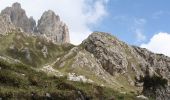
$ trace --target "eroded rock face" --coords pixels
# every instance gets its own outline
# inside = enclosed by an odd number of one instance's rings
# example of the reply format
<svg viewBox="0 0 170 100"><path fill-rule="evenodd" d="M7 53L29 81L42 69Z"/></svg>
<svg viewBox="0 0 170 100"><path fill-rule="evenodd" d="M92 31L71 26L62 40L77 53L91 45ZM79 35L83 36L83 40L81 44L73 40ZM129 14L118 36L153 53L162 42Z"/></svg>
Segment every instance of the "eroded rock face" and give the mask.
<svg viewBox="0 0 170 100"><path fill-rule="evenodd" d="M151 52L146 49L137 47L133 47L137 53L136 55L138 55L143 59L143 63L144 62L142 66L146 66L144 67L148 66L152 68L157 74L163 77L167 77L165 78L170 79L170 72L169 74L170 66L170 58L162 54L155 54Z"/></svg>
<svg viewBox="0 0 170 100"><path fill-rule="evenodd" d="M146 49L141 48L133 46L130 46L121 41L120 41L116 38L106 33L96 32L95 32L91 35L82 43L85 49L94 55L100 62L105 70L109 72L112 75L114 75L114 73L118 73L120 74L126 72L127 72L130 70L134 72L135 72L136 75L139 75L144 76L147 68L148 67L154 71L159 75L168 79L170 78L169 75L170 77L169 69L170 71L170 58L161 54L155 54L151 52Z"/></svg>
<svg viewBox="0 0 170 100"><path fill-rule="evenodd" d="M34 32L34 28L36 27L36 23L34 19L31 17L32 18L28 18L24 10L22 9L20 4L19 3L15 3L11 6L13 7L8 7L1 11L1 15L9 15L12 23L17 27L21 27L24 31L25 32L31 32L29 33Z"/></svg>
<svg viewBox="0 0 170 100"><path fill-rule="evenodd" d="M169 97L169 90L170 74L169 69L170 71L170 58L161 54L155 54L151 52L146 49L133 46L130 46L120 41L114 37L106 33L96 32L95 32L91 35L82 43L84 48L89 52L95 56L95 57L106 71L111 75L114 77L119 76L127 77L126 78L129 84L136 87L143 87L143 93L147 96L152 96L156 98L154 99L161 100L168 100L167 97ZM143 80L144 81L140 82L139 82L142 78ZM149 92L153 93L149 95L148 94ZM126 81L125 79L124 82ZM137 83L142 83L140 84Z"/></svg>
<svg viewBox="0 0 170 100"><path fill-rule="evenodd" d="M14 29L15 29L15 27L12 23L10 17L7 15L0 15L0 34L4 35L4 34L9 32Z"/></svg>
<svg viewBox="0 0 170 100"><path fill-rule="evenodd" d="M154 71L148 67L145 73L145 75L142 79L142 82L144 82L143 87L143 94L149 97L151 97L157 100L168 100L170 97L170 89L168 85L168 80L165 78L159 75Z"/></svg>
<svg viewBox="0 0 170 100"><path fill-rule="evenodd" d="M110 73L111 75L115 75L117 73L124 73L126 71L128 64L126 57L126 54L124 54L124 49L120 46L124 44L122 43L115 38L112 38L109 34L97 32L95 33L94 33L90 36L89 37L87 40L83 42L84 45L86 50L94 54L96 58L100 61L104 69Z"/></svg>
<svg viewBox="0 0 170 100"><path fill-rule="evenodd" d="M38 22L38 24L36 27L36 22L33 18L33 17L28 18L25 12L26 11L22 9L20 4L19 3L15 3L11 6L13 7L8 7L1 11L0 25L1 25L0 29L0 33L3 34L7 32L7 30L9 30L14 26L22 32L27 33L29 33L33 35L43 36L47 37L45 38L56 43L68 43L70 42L69 33L68 26L67 28L66 24L61 21L60 22L60 17L53 12L54 11L49 10L43 13L42 17L41 18Z"/></svg>
<svg viewBox="0 0 170 100"><path fill-rule="evenodd" d="M51 40L58 43L63 43L71 41L69 39L69 35L68 28L61 20L60 22L60 17L53 12L54 11L49 10L45 12L44 12L41 18L38 22L38 31L42 34L44 34Z"/></svg>

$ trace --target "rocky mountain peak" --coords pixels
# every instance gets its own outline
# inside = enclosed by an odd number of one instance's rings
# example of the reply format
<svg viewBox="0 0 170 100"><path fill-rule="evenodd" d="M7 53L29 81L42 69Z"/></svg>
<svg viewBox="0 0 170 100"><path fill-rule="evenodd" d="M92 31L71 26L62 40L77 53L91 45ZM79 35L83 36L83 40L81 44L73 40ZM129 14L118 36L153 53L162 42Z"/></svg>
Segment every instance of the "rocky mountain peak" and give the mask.
<svg viewBox="0 0 170 100"><path fill-rule="evenodd" d="M36 24L34 19L29 19L26 14L24 9L22 9L20 3L17 3L17 2L13 4L12 7L8 7L1 11L1 15L5 15L5 14L10 16L10 18L13 24L17 27L22 28L24 32L33 33L34 31L35 26L36 28Z"/></svg>
<svg viewBox="0 0 170 100"><path fill-rule="evenodd" d="M8 7L3 10L2 10L0 15L4 16L8 15L8 17L9 19L16 28L19 28L23 30L23 32L35 34L40 33L41 35L45 35L47 39L57 43L68 43L70 42L69 35L69 31L67 25L61 21L60 22L60 17L57 15L51 10L45 11L42 16L40 20L39 19L37 27L36 25L36 21L32 18L34 17L27 17L25 10L21 8L21 4L16 2L16 3L13 4L12 7ZM0 31L4 31L0 33L4 33L7 31L2 30ZM8 23L3 23L6 24Z"/></svg>
<svg viewBox="0 0 170 100"><path fill-rule="evenodd" d="M12 8L19 9L21 9L21 4L17 2L12 4Z"/></svg>
<svg viewBox="0 0 170 100"><path fill-rule="evenodd" d="M49 10L47 11L45 11L42 16L40 20L38 22L38 27L37 25L38 30L41 34L45 34L50 39L55 42L59 43L63 43L71 41L69 39L69 33L68 28L61 20L60 22L60 17L53 12L54 11Z"/></svg>
<svg viewBox="0 0 170 100"><path fill-rule="evenodd" d="M115 43L116 44L122 44L123 42L119 40L115 37L111 35L108 33L103 32L99 32L95 31L97 32L93 32L84 42L92 40L95 41L99 41L103 43L104 45L108 45L109 42L110 44L111 45ZM116 46L117 45L115 45L115 46Z"/></svg>
<svg viewBox="0 0 170 100"><path fill-rule="evenodd" d="M56 21L60 21L60 17L57 15L56 15L54 11L50 10L46 11L45 11L42 16L42 18L47 17L50 19L56 20ZM50 17L51 17L52 18L50 18Z"/></svg>
<svg viewBox="0 0 170 100"><path fill-rule="evenodd" d="M85 49L86 50L94 55L96 59L100 62L104 70L108 72L111 75L115 77L118 76L125 77L125 78L131 86L135 86L139 87L143 85L143 93L148 96L156 96L156 98L159 98L159 94L163 96L168 95L167 90L169 91L168 86L166 89L162 90L162 87L165 87L170 81L170 75L169 71L170 65L170 58L161 54L155 54L151 52L144 48L137 47L128 45L125 43L112 36L107 33L97 32L93 32L84 42L83 40L83 44L82 44ZM155 92L157 93L153 92L156 90L160 92L159 93ZM160 91L164 91L162 94ZM147 94L149 93L153 93L154 94ZM162 99L164 100L169 100L167 99ZM168 98L169 96L165 97ZM157 99L160 100L162 100L161 99Z"/></svg>
<svg viewBox="0 0 170 100"><path fill-rule="evenodd" d="M128 64L127 57L124 47L126 46L123 42L119 41L116 37L114 37L107 33L99 32L95 32L90 35L87 40L83 41L83 44L86 50L94 54L96 58L100 61L104 69L110 73L112 75L116 75L118 73L124 73L127 69Z"/></svg>

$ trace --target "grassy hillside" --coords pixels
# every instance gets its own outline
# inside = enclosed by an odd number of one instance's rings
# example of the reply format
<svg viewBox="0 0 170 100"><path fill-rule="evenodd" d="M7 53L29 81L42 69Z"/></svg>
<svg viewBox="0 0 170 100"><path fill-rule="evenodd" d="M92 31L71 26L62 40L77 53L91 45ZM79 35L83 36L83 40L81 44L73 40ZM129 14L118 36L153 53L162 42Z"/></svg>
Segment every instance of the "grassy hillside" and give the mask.
<svg viewBox="0 0 170 100"><path fill-rule="evenodd" d="M54 61L58 58L68 53L70 49L74 47L73 45L69 44L62 44L58 45L46 40L41 37L23 35L25 34L18 32L7 33L9 34L0 37L0 91L0 98L5 99L17 99L15 100L22 99L34 99L39 100L43 99L62 100L74 100L78 98L81 99L92 99L96 100L101 99L112 99L114 98L120 100L124 100L126 97L126 100L130 100L133 98L133 94L122 94L113 90L114 89L106 88L102 87L95 84L93 84L78 82L69 81L67 80L67 76L59 77L48 75L46 73L39 70L35 70L36 68L40 68L46 64ZM47 54L45 56L42 51L45 46L47 50L46 49Z"/></svg>
<svg viewBox="0 0 170 100"><path fill-rule="evenodd" d="M24 63L28 65L30 65L36 67L41 67L42 65L48 63L46 62L51 62L59 57L63 55L74 46L70 44L61 44L59 47L58 45L46 40L41 37L32 36L28 36L23 33L15 31L11 33L8 33L8 35L0 37L0 55L2 56L6 56L6 55L16 59L20 60Z"/></svg>
<svg viewBox="0 0 170 100"><path fill-rule="evenodd" d="M117 100L133 100L134 95L132 94L122 94L115 91L111 89L102 87L92 84L77 82L68 81L66 76L61 77L49 76L43 72L39 72L35 71L33 67L24 64L18 61L14 61L13 59L4 59L0 58L0 97L4 99L10 99L14 100L23 99L32 99L41 100L46 98L50 98L53 100L69 100L74 100L77 98L84 98L88 100L91 99L95 100L102 99L106 100L110 98L114 98Z"/></svg>

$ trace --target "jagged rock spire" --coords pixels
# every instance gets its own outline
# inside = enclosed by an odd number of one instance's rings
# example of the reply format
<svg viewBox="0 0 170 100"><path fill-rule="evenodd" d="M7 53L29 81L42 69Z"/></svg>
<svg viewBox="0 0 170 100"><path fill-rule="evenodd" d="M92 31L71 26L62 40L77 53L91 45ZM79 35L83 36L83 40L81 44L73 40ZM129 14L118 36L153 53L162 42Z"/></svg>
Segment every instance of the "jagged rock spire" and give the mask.
<svg viewBox="0 0 170 100"><path fill-rule="evenodd" d="M16 3L13 4L12 7L8 7L1 11L1 15L5 15L5 14L10 16L10 18L13 24L17 27L19 27L23 29L25 31L23 32L27 32L31 33L35 31L33 30L36 26L35 20L33 18L29 19L26 14L25 12L26 11L21 8L21 4L20 4L16 2Z"/></svg>
<svg viewBox="0 0 170 100"><path fill-rule="evenodd" d="M2 10L0 15L5 16L7 15L12 23L16 28L21 28L24 32L29 33L34 33L32 34L40 33L46 36L48 39L54 41L52 42L63 43L69 43L70 41L68 28L66 24L61 21L60 22L60 17L57 15L51 10L45 11L42 16L40 20L39 19L37 27L36 25L36 21L32 18L34 17L27 17L27 16L24 9L21 8L21 4L16 2L16 3L13 4L12 7L8 7L3 10ZM7 32L3 30L1 31L4 31L0 33L2 33ZM3 24L2 25L3 27Z"/></svg>
<svg viewBox="0 0 170 100"><path fill-rule="evenodd" d="M60 17L53 12L54 11L49 10L47 11L45 11L42 16L40 20L38 22L38 31L42 34L46 34L48 38L49 36L50 38L50 39L54 41L60 43L67 42L71 41L69 39L69 35L68 28L61 20L60 22Z"/></svg>

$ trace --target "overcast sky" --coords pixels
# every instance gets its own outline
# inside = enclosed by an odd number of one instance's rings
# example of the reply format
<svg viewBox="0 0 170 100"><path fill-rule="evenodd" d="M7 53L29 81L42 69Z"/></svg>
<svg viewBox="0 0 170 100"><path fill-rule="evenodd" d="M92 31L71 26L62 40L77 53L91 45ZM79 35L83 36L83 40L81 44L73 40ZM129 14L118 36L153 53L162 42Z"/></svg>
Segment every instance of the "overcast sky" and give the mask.
<svg viewBox="0 0 170 100"><path fill-rule="evenodd" d="M21 3L22 8L25 9L28 16L33 16L37 20L40 18L43 12L50 9L60 16L61 20L66 23L69 27L70 35L71 39L71 43L76 44L80 44L90 34L94 31L108 32L129 44L144 47L154 52L158 53L162 53L166 55L170 56L170 44L169 46L170 38L170 8L169 3L170 5L170 0L47 0L8 0L0 0L0 10L4 9L5 7L10 6L15 2Z"/></svg>

